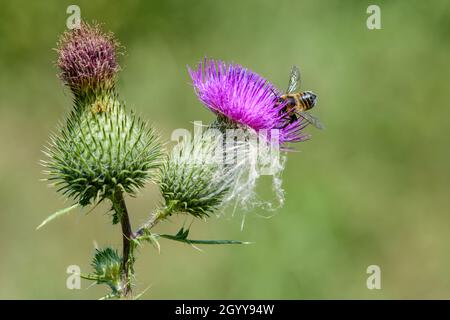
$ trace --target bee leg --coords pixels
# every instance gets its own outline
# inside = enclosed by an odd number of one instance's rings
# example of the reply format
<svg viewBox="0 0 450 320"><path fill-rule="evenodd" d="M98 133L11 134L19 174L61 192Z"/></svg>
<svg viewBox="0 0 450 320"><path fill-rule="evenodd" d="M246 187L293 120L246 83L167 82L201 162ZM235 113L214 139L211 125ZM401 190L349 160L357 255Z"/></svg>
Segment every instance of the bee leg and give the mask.
<svg viewBox="0 0 450 320"><path fill-rule="evenodd" d="M284 124L281 129L285 129L288 126L294 122L298 119L298 116L295 114L291 114L286 116L290 117L288 118L283 118L286 120Z"/></svg>

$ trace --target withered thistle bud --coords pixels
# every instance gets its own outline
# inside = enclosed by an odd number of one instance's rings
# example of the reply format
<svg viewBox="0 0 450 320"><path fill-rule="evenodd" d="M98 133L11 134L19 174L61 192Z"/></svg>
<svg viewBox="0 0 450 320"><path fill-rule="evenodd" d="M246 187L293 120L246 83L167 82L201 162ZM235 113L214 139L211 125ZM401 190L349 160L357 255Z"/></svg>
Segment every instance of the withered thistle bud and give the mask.
<svg viewBox="0 0 450 320"><path fill-rule="evenodd" d="M59 56L57 62L57 64L60 70L59 77L74 93L81 94L87 91L92 91L96 92L104 90L108 90L114 87L116 75L120 68L117 59L119 44L114 38L112 33L105 33L101 31L98 25L89 25L83 21L80 28L67 31L62 35L58 43L57 51Z"/></svg>

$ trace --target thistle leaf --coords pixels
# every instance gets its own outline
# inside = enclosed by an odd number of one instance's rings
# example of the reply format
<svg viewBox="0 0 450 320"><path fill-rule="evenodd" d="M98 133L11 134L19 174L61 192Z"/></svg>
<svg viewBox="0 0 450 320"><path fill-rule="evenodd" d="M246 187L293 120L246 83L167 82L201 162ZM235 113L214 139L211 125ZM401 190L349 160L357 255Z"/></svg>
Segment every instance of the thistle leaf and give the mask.
<svg viewBox="0 0 450 320"><path fill-rule="evenodd" d="M74 209L80 206L78 203L76 204L71 206L67 208L62 209L54 213L45 219L36 229L37 230L41 228L56 218L63 215L68 213Z"/></svg>
<svg viewBox="0 0 450 320"><path fill-rule="evenodd" d="M189 229L187 229L181 228L177 233L176 235L160 234L159 237L168 239L185 243L190 244L202 244L206 245L217 244L251 244L251 242L235 240L198 240L188 239Z"/></svg>
<svg viewBox="0 0 450 320"><path fill-rule="evenodd" d="M159 251L157 252L160 253L161 249L160 245L158 240L159 236L158 234L150 233L150 231L146 230L145 229L143 235L140 236L134 239L135 243L136 241L136 246L141 244L142 241L146 241L148 242Z"/></svg>
<svg viewBox="0 0 450 320"><path fill-rule="evenodd" d="M86 274L82 273L84 274L80 274L80 277L83 279L88 280L92 280L97 281L101 280L101 277L95 274Z"/></svg>

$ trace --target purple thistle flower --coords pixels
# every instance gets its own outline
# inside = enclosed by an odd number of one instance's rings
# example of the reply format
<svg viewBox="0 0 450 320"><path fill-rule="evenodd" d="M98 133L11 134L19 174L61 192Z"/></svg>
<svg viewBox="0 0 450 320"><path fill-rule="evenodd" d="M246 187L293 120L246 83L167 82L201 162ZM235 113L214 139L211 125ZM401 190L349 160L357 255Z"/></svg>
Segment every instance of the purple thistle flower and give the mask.
<svg viewBox="0 0 450 320"><path fill-rule="evenodd" d="M114 86L115 76L120 69L116 59L119 44L113 37L112 33L103 33L97 24L92 26L86 23L82 23L81 28L68 31L63 34L58 43L58 57L57 64L61 71L59 75L60 79L69 86L72 90L77 91L89 89L109 89Z"/></svg>
<svg viewBox="0 0 450 320"><path fill-rule="evenodd" d="M280 144L305 140L309 137L300 131L308 124L301 117L290 124L282 110L287 103L277 103L281 92L264 78L257 74L237 64L227 64L223 62L205 59L203 63L199 64L197 70L188 69L193 82L195 92L202 103L220 117L225 117L232 121L251 128L256 131L267 130L270 138L271 129L278 130Z"/></svg>

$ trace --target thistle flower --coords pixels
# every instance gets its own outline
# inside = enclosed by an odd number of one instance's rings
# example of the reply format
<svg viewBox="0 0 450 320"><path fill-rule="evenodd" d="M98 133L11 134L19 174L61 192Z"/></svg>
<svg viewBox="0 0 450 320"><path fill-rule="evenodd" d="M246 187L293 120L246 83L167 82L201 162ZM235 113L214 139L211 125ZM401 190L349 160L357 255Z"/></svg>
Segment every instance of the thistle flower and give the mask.
<svg viewBox="0 0 450 320"><path fill-rule="evenodd" d="M286 105L285 103L278 104L278 98L281 94L279 90L261 76L237 64L227 64L223 62L205 59L196 70L188 69L193 82L195 92L202 103L221 118L230 122L234 122L258 132L266 129L269 135L272 130L278 130L279 144L304 140L308 137L300 132L307 125L301 118L291 123L287 122L282 110Z"/></svg>
<svg viewBox="0 0 450 320"><path fill-rule="evenodd" d="M72 91L79 94L89 90L95 91L108 90L114 87L116 75L120 68L117 62L117 57L119 44L113 37L111 33L103 33L100 29L98 25L90 25L86 23L82 23L80 28L67 31L62 35L59 42L57 51L59 55L57 62L60 72L59 76L62 81L72 89Z"/></svg>

